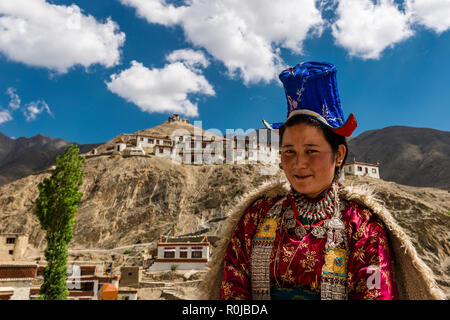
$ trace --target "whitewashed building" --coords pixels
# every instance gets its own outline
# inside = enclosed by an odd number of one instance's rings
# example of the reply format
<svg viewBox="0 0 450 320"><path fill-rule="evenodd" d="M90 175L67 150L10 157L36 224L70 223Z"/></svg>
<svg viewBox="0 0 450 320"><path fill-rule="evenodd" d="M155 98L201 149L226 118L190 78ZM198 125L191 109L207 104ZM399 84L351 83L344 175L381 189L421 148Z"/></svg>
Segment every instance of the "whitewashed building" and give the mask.
<svg viewBox="0 0 450 320"><path fill-rule="evenodd" d="M369 176L375 178L380 178L379 169L379 165L377 164L373 164L361 162L353 161L353 162L345 164L343 168L344 177L345 175L364 176Z"/></svg>
<svg viewBox="0 0 450 320"><path fill-rule="evenodd" d="M136 144L137 146L141 146L143 148L153 148L156 146L172 146L172 141L171 139L156 137L151 135L139 134L140 135L136 135Z"/></svg>
<svg viewBox="0 0 450 320"><path fill-rule="evenodd" d="M195 236L161 236L157 246L157 256L154 263L150 266L149 271L155 271L170 270L174 268L178 270L193 270L205 269L207 263L210 257L210 244L206 235L197 235Z"/></svg>
<svg viewBox="0 0 450 320"><path fill-rule="evenodd" d="M155 156L161 157L164 158L171 158L172 156L172 154L173 146L169 145L155 145L154 148L154 152Z"/></svg>

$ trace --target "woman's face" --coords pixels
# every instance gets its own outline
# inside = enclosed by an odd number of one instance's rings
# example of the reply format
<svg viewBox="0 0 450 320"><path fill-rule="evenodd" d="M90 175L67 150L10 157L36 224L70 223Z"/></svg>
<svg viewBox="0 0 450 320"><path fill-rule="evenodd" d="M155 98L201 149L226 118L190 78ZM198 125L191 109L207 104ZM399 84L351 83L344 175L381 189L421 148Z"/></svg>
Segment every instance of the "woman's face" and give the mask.
<svg viewBox="0 0 450 320"><path fill-rule="evenodd" d="M333 179L337 161L342 161L346 151L344 145L339 145L338 151L334 156L331 146L326 140L324 135L321 129L304 123L301 123L285 129L282 139L281 156L281 163L287 178L294 189L298 192L303 194L309 198L315 198L325 189L330 185Z"/></svg>

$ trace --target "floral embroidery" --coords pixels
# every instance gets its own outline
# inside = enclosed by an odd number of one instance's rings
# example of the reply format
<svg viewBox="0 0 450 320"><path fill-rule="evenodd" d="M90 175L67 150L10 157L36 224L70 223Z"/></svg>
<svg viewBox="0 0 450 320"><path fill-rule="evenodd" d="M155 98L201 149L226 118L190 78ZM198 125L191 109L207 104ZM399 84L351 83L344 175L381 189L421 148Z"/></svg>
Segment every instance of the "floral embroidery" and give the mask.
<svg viewBox="0 0 450 320"><path fill-rule="evenodd" d="M314 251L310 251L308 250L305 255L307 257L301 261L303 268L305 268L304 272L310 272L314 271L315 264L319 261L315 256L316 256L316 252Z"/></svg>
<svg viewBox="0 0 450 320"><path fill-rule="evenodd" d="M290 269L289 268L285 274L280 276L283 282L287 283L291 283L291 284L295 283L295 281L293 275L293 271Z"/></svg>
<svg viewBox="0 0 450 320"><path fill-rule="evenodd" d="M361 247L357 249L353 254L354 257L363 263L364 263L365 248L363 247Z"/></svg>
<svg viewBox="0 0 450 320"><path fill-rule="evenodd" d="M295 100L291 100L293 99L289 96L286 97L288 97L289 109L289 113L296 109L298 105L298 102Z"/></svg>
<svg viewBox="0 0 450 320"><path fill-rule="evenodd" d="M378 290L374 289L375 290L371 290L367 291L365 295L364 294L364 299L367 300L374 300L380 296L381 294Z"/></svg>
<svg viewBox="0 0 450 320"><path fill-rule="evenodd" d="M326 104L323 104L322 109L322 114L324 118L328 121L339 121L337 122L342 123L343 121L338 117L332 118L330 115L327 107Z"/></svg>
<svg viewBox="0 0 450 320"><path fill-rule="evenodd" d="M222 286L223 298L227 300L231 298L232 298L232 284L224 281L222 281Z"/></svg>

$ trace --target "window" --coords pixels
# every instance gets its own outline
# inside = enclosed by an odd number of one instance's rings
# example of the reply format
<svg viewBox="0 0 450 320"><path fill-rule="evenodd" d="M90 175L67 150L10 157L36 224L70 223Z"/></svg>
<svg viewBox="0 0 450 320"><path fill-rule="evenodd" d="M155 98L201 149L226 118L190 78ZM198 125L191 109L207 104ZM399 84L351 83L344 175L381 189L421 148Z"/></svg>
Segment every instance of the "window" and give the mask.
<svg viewBox="0 0 450 320"><path fill-rule="evenodd" d="M140 141L144 141L144 138L143 137L139 138L142 140Z"/></svg>
<svg viewBox="0 0 450 320"><path fill-rule="evenodd" d="M164 258L173 258L175 257L175 253L176 249L171 247L168 247L164 248Z"/></svg>
<svg viewBox="0 0 450 320"><path fill-rule="evenodd" d="M89 281L88 279L89 282L85 281L87 282L81 282L80 285L80 290L85 291L94 291L94 282L93 280Z"/></svg>
<svg viewBox="0 0 450 320"><path fill-rule="evenodd" d="M374 167L372 170L372 173L377 173L377 171Z"/></svg>
<svg viewBox="0 0 450 320"><path fill-rule="evenodd" d="M180 248L180 258L187 258L188 249L187 247L184 247Z"/></svg>
<svg viewBox="0 0 450 320"><path fill-rule="evenodd" d="M365 172L367 175L368 172L368 168L365 168Z"/></svg>
<svg viewBox="0 0 450 320"><path fill-rule="evenodd" d="M13 255L14 251L13 250L9 250L9 255Z"/></svg>
<svg viewBox="0 0 450 320"><path fill-rule="evenodd" d="M9 244L14 244L15 242L15 238L6 238L6 243Z"/></svg>
<svg viewBox="0 0 450 320"><path fill-rule="evenodd" d="M357 169L358 171L362 171L362 167L360 166L358 166Z"/></svg>
<svg viewBox="0 0 450 320"><path fill-rule="evenodd" d="M192 252L191 257L194 258L202 258L202 251L203 251L202 247L192 247Z"/></svg>
<svg viewBox="0 0 450 320"><path fill-rule="evenodd" d="M153 139L149 139L148 142L150 143L154 143L154 140Z"/></svg>
<svg viewBox="0 0 450 320"><path fill-rule="evenodd" d="M159 153L163 153L163 148L161 146L159 149Z"/></svg>

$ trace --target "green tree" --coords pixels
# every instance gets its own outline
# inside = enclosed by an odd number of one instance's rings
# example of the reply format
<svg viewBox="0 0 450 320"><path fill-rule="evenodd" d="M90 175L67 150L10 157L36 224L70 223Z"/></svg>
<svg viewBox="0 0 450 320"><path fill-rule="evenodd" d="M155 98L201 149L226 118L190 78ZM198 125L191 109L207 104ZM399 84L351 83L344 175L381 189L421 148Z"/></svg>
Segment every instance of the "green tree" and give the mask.
<svg viewBox="0 0 450 320"><path fill-rule="evenodd" d="M85 158L79 156L79 148L73 145L70 145L65 149L63 157L58 156L56 160L56 166L49 178L45 178L42 182L38 184L39 196L36 202L34 213L39 219L42 229L46 231L47 246L45 252L45 257L48 264L44 271L44 281L41 287L40 293L43 298L47 300L64 300L68 298L67 277L67 268L68 246L73 236L73 229L77 208L82 198L83 194L79 189L83 182L84 174L83 169L83 165Z"/></svg>

